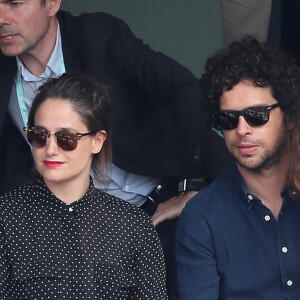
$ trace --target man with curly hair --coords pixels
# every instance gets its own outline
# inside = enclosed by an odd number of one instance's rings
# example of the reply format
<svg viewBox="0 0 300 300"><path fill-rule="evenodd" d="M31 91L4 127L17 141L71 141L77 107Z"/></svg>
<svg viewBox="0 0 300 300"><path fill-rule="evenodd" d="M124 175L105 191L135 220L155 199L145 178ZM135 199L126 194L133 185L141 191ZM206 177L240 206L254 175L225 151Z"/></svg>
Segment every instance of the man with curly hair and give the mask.
<svg viewBox="0 0 300 300"><path fill-rule="evenodd" d="M206 101L211 113L213 126L223 134L228 149L236 161L236 166L219 178L189 201L180 218L177 236L177 250L179 299L299 299L300 291L300 201L292 198L287 181L287 176L290 164L290 154L292 138L291 133L297 113L300 111L300 71L292 58L251 37L245 37L241 41L232 43L229 47L208 59L202 81Z"/></svg>

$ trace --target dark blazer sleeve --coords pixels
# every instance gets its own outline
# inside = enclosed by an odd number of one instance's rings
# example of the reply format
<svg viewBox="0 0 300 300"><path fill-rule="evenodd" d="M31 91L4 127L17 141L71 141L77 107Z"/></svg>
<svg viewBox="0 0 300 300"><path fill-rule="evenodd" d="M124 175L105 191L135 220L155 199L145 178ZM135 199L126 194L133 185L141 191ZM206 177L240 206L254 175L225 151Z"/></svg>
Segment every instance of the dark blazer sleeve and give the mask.
<svg viewBox="0 0 300 300"><path fill-rule="evenodd" d="M174 128L176 136L178 155L179 177L191 177L201 175L202 167L200 160L202 153L202 133L206 125L206 116L203 106L201 110L202 100L202 94L197 79L186 69L173 60L159 52L155 52L134 36L126 25L123 25L118 27L111 42L111 60L117 69L121 77L144 88L150 94L155 95L154 99L161 102L169 108L174 124Z"/></svg>
<svg viewBox="0 0 300 300"><path fill-rule="evenodd" d="M139 39L134 36L126 24L121 23L116 27L111 39L109 51L112 63L122 78L132 84L136 84L140 86L153 96L153 101L158 101L167 106L171 113L171 117L174 123L174 128L177 142L179 173L179 177L190 177L201 175L201 165L199 157L202 152L202 133L206 124L206 115L203 107L201 109L202 101L202 94L197 80L191 73L191 72L170 58L161 53L152 50ZM171 152L176 149L170 149Z"/></svg>
<svg viewBox="0 0 300 300"><path fill-rule="evenodd" d="M180 177L190 177L203 175L203 157L202 153L203 143L202 133L206 130L206 113L202 107L202 96L198 81L191 72L164 54L152 50L133 34L127 25L117 18L103 13L95 13L93 14L84 14L69 22L69 28L77 34L75 45L79 50L79 56L82 60L80 68L95 76L101 81L112 87L114 97L113 101L118 102L114 111L116 118L124 118L124 114L131 116L125 121L128 132L135 133L128 139L123 125L123 135L119 131L121 126L114 128L114 153L115 159L130 151L126 147L133 147L128 142L134 144L136 139L142 141L140 145L136 144L135 155L127 156L127 160L144 165L143 169L152 168L157 161L157 168L164 175L164 166L158 163L162 156L167 161L172 155L176 155L176 160L177 170L169 164L168 169L174 169L173 175ZM150 101L151 108L158 107L151 112L152 118L149 112L145 112L146 118L141 114L137 116ZM164 117L159 117L160 111L167 110L167 122ZM137 171L129 168L133 166L118 165L128 171ZM161 135L169 145L168 150L160 139ZM135 104L131 108L129 103L134 98ZM163 131L169 125L168 134ZM139 153L141 144L143 154ZM151 173L142 175L156 175ZM147 158L150 162L146 165ZM135 123L130 119L136 119ZM116 124L121 120L115 120ZM118 164L122 164L120 158ZM148 140L144 137L148 135Z"/></svg>

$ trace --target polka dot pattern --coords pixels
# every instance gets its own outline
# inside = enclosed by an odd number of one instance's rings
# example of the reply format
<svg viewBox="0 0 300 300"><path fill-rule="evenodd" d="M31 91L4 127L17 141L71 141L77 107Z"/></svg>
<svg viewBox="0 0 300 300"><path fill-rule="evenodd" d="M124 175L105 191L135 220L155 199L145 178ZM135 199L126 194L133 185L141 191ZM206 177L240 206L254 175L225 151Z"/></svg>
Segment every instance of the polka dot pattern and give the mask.
<svg viewBox="0 0 300 300"><path fill-rule="evenodd" d="M34 183L19 188L0 197L0 299L38 299L112 299L116 300L127 299L166 299L164 261L160 243L155 230L149 217L140 209L124 201L109 195L95 188L92 182L85 196L70 205L65 204L51 193L40 177Z"/></svg>

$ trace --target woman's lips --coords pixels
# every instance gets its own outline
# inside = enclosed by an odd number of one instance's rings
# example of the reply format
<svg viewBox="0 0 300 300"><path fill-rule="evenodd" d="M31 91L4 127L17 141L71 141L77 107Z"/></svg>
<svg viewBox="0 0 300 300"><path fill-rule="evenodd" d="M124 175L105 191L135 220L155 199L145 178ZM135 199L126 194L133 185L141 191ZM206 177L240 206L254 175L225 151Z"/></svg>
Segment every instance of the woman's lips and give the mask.
<svg viewBox="0 0 300 300"><path fill-rule="evenodd" d="M60 166L64 164L64 162L56 161L46 161L45 159L44 163L47 167L51 168L55 168Z"/></svg>

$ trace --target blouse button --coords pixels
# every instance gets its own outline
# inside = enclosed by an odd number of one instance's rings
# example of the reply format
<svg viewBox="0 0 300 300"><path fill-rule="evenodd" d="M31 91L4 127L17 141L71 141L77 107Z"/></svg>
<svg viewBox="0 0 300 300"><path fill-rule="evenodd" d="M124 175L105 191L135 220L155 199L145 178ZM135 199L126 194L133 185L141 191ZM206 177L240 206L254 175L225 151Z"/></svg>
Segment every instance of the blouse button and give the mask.
<svg viewBox="0 0 300 300"><path fill-rule="evenodd" d="M271 219L269 215L267 215L264 217L265 221L270 221L270 219Z"/></svg>
<svg viewBox="0 0 300 300"><path fill-rule="evenodd" d="M288 251L287 247L282 247L282 251L283 253L287 253Z"/></svg>
<svg viewBox="0 0 300 300"><path fill-rule="evenodd" d="M288 280L287 283L288 286L292 286L293 284L292 280Z"/></svg>

